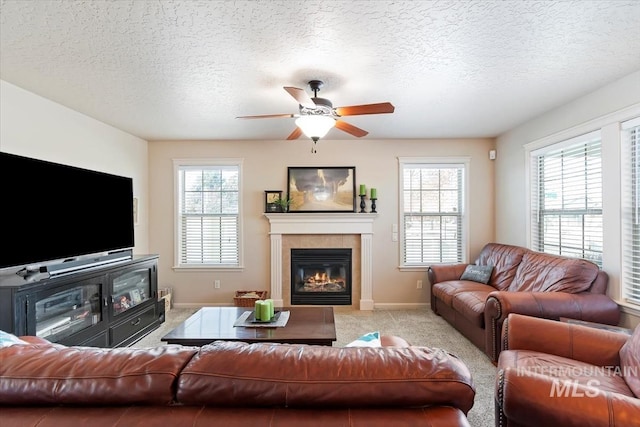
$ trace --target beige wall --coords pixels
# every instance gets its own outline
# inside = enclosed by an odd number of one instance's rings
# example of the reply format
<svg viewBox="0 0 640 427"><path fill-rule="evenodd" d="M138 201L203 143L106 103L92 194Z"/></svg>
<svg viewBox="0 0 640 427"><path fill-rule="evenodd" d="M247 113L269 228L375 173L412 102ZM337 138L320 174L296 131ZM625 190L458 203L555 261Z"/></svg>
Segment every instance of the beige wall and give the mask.
<svg viewBox="0 0 640 427"><path fill-rule="evenodd" d="M537 141L544 143L565 139L598 129L602 129L603 151L603 213L605 233L603 253L603 268L610 276L609 295L621 304L625 304L621 297L620 277L621 267L620 180L619 121L640 115L640 70L574 101L548 112L501 135L496 142L497 156L495 173L496 181L496 242L527 246L527 186L525 145ZM627 305L624 309L621 325L632 326L640 323L640 310Z"/></svg>
<svg viewBox="0 0 640 427"><path fill-rule="evenodd" d="M135 253L139 254L148 253L148 193L147 142L110 126L6 82L0 80L0 151L114 174L133 178L134 194L139 200L139 221L135 228Z"/></svg>
<svg viewBox="0 0 640 427"><path fill-rule="evenodd" d="M287 166L356 166L356 183L378 188L378 216L374 224L373 249L373 298L377 307L411 307L428 304L429 292L424 269L409 271L399 271L399 243L392 241L392 224L399 224L398 203L398 157L467 156L471 157L470 172L470 205L468 211L470 219L470 259L474 259L484 244L494 239L494 163L488 159L488 151L494 147L493 139L439 140L359 140L319 141L316 155L310 152L311 142L302 138L296 141L153 141L149 143L150 188L150 251L160 254L160 286L173 287L176 305L232 304L235 291L249 289L268 290L270 285L270 249L267 220L264 216L264 190L286 190ZM213 158L217 157L243 158L244 268L241 272L218 271L188 272L174 270L174 229L173 158ZM420 290L416 289L416 280L423 280L425 286ZM221 289L215 289L213 283L216 279L221 281Z"/></svg>

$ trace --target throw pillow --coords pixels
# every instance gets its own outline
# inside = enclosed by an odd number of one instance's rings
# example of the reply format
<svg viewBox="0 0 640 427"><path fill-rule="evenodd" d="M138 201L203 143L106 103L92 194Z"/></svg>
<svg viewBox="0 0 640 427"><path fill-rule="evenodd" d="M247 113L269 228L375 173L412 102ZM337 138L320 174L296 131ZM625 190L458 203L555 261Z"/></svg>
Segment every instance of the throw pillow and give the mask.
<svg viewBox="0 0 640 427"><path fill-rule="evenodd" d="M471 264L466 267L465 270L459 280L468 280L486 284L489 282L493 268L493 266L489 265L475 265Z"/></svg>
<svg viewBox="0 0 640 427"><path fill-rule="evenodd" d="M28 344L28 343L24 341L19 339L18 337L14 335L0 330L0 348L4 347L8 347L17 344Z"/></svg>
<svg viewBox="0 0 640 427"><path fill-rule="evenodd" d="M379 331L374 331L376 332L371 332L363 335L350 343L345 346L347 347L381 347L380 335Z"/></svg>

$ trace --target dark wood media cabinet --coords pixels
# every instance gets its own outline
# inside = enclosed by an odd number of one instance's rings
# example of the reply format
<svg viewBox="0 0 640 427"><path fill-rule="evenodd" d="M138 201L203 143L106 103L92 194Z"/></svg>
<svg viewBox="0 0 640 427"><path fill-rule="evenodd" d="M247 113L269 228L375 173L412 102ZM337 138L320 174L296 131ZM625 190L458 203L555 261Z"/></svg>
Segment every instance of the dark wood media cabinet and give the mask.
<svg viewBox="0 0 640 427"><path fill-rule="evenodd" d="M158 255L136 255L129 260L83 269L68 273L51 276L47 273L38 273L28 277L22 277L13 272L0 274L0 329L17 335L35 335L63 345L78 345L100 347L116 347L129 345L159 327L164 320L164 302L158 303L158 284L157 279Z"/></svg>

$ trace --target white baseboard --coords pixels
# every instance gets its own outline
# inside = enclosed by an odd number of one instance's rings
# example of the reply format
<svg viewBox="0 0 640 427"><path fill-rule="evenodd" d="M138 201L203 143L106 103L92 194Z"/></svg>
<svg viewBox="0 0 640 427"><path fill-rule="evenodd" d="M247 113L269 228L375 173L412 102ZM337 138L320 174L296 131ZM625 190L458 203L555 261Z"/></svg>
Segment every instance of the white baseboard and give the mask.
<svg viewBox="0 0 640 427"><path fill-rule="evenodd" d="M430 308L430 303L375 303L374 308L375 309L401 310L420 309L425 309Z"/></svg>
<svg viewBox="0 0 640 427"><path fill-rule="evenodd" d="M374 309L402 310L419 309L428 309L431 305L428 303L374 303ZM226 307L235 306L231 303L211 303L207 304L187 303L173 303L172 308L201 308L205 306L214 307Z"/></svg>

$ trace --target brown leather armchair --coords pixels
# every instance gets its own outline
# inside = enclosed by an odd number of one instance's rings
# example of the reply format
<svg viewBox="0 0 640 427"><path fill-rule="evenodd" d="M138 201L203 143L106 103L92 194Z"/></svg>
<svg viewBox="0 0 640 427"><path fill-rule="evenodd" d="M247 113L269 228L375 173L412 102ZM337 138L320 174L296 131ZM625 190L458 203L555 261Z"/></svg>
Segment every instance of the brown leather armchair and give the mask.
<svg viewBox="0 0 640 427"><path fill-rule="evenodd" d="M495 388L495 426L561 426L565 427L604 426L640 427L640 327L631 335L585 326L514 314L510 314L503 326L503 349L499 357Z"/></svg>

